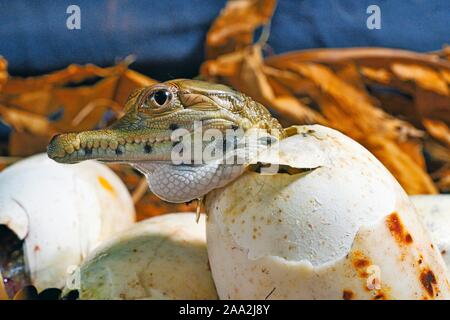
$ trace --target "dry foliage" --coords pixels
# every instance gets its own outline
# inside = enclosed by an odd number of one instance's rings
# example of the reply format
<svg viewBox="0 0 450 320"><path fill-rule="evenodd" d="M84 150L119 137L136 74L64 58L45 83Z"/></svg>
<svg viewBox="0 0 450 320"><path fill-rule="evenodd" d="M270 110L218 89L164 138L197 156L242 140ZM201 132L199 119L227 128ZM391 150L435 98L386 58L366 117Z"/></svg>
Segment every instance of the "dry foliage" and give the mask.
<svg viewBox="0 0 450 320"><path fill-rule="evenodd" d="M124 61L115 66L107 68L102 68L92 65L81 66L72 65L63 70L42 76L26 78L9 77L7 71L7 63L3 58L0 62L0 115L2 120L12 128L8 143L3 148L3 154L8 156L0 157L0 169L24 157L45 151L49 140L55 133L66 132L73 132L103 127L122 115L123 105L131 91L135 88L154 84L156 81L132 70L128 69L128 62ZM187 205L178 205L165 203L158 199L147 188L142 188L142 176L134 170L126 166L120 165L110 166L123 180L133 195L139 219L164 213L180 211L195 211L195 204Z"/></svg>
<svg viewBox="0 0 450 320"><path fill-rule="evenodd" d="M201 76L210 81L226 83L247 94L264 104L277 116L284 125L318 123L332 127L355 139L377 156L398 180L409 194L426 194L449 191L450 187L450 99L449 95L450 69L448 47L441 52L430 54L422 54L401 50L378 48L322 49L298 51L276 56L264 57L264 50L267 46L263 42L248 43L257 27L271 22L267 12L272 12L274 3L270 2L270 10L264 8L265 0L255 1L239 1L239 15L235 14L237 5L231 0L209 32L207 39L222 39L222 41L206 41L207 52L214 52L201 68ZM250 15L250 20L235 18Z"/></svg>
<svg viewBox="0 0 450 320"><path fill-rule="evenodd" d="M361 143L380 159L410 194L423 194L450 191L450 51L448 46L440 52L421 54L407 51L379 48L329 49L306 50L265 57L268 26L276 5L276 0L239 0L229 2L211 27L206 40L207 59L200 68L201 77L210 81L229 84L264 104L285 125L318 123L338 129ZM103 127L121 115L125 99L134 88L151 85L157 81L129 69L129 60L108 68L72 65L65 69L42 76L27 78L9 77L7 70L7 62L0 58L0 118L12 128L9 141L1 146L0 169L22 157L44 151L51 136L57 132L71 132ZM149 192L141 175L125 165L110 165L123 180L133 195L139 218L180 211L194 211L196 204L182 205L164 203ZM263 31L258 41L254 42L255 31L262 27Z"/></svg>

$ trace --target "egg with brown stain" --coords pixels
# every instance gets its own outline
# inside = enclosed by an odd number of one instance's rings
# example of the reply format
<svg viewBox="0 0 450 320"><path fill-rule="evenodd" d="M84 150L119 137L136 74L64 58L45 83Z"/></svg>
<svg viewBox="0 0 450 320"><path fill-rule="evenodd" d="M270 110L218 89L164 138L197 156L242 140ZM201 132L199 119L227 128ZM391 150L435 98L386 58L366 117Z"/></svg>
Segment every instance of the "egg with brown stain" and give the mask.
<svg viewBox="0 0 450 320"><path fill-rule="evenodd" d="M49 287L63 288L69 269L81 263L92 250L101 242L120 231L129 227L135 222L135 211L131 197L126 187L117 175L106 166L94 161L88 161L74 165L59 164L48 158L45 153L17 162L0 173L0 268L10 297L26 284L35 285L39 291Z"/></svg>
<svg viewBox="0 0 450 320"><path fill-rule="evenodd" d="M445 264L440 253L420 221L407 195L390 173L370 152L353 140L337 131L319 125L291 127L287 130L289 136L259 155L247 172L230 184L207 195L205 205L208 215L207 228L208 252L214 279L220 299L450 299L450 287Z"/></svg>

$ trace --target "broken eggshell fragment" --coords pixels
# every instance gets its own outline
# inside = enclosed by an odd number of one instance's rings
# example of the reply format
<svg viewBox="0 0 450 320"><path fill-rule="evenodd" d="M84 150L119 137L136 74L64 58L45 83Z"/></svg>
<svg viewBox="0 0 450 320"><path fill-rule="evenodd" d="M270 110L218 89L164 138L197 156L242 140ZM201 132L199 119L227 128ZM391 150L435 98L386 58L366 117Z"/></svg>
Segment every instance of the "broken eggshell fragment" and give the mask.
<svg viewBox="0 0 450 320"><path fill-rule="evenodd" d="M97 249L90 256L71 277L66 291L79 290L79 299L127 299L131 300L140 299L217 299L217 295L211 275L206 248L205 221L205 215L202 214L197 224L195 213L174 213L151 218L140 222L115 237Z"/></svg>
<svg viewBox="0 0 450 320"><path fill-rule="evenodd" d="M410 198L416 208L419 215L430 232L433 241L439 249L449 270L449 277L450 275L450 195L440 194L442 195L419 195L411 196Z"/></svg>
<svg viewBox="0 0 450 320"><path fill-rule="evenodd" d="M339 132L322 126L314 125L287 128L288 137L258 156L255 162L261 165L278 164L281 171L276 174L260 174L250 170L224 188L213 191L206 198L208 253L217 290L221 299L439 299L450 298L450 289L444 262L436 246L434 246L403 189L382 164L362 146Z"/></svg>
<svg viewBox="0 0 450 320"><path fill-rule="evenodd" d="M132 200L124 184L109 168L102 164L93 161L89 161L74 165L63 165L50 160L45 153L23 160L9 167L0 173L0 226L9 239L12 232L18 241L5 240L1 245L6 252L9 246L14 246L12 254L3 255L1 263L3 276L8 279L4 272L13 274L16 269L26 270L25 274L15 275L17 279L26 274L30 281L39 291L49 287L63 288L68 268L81 262L94 247L112 235L132 225L135 219L135 213ZM20 288L13 288L13 293Z"/></svg>

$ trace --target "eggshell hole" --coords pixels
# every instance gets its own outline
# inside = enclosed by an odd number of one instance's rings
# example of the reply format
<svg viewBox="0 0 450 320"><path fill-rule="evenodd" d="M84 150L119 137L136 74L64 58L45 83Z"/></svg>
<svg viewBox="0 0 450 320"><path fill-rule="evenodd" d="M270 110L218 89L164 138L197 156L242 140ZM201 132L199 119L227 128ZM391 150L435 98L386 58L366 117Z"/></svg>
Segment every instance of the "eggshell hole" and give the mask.
<svg viewBox="0 0 450 320"><path fill-rule="evenodd" d="M9 297L13 297L21 288L31 284L28 271L24 262L23 242L12 229L5 225L0 225L0 271L6 292Z"/></svg>

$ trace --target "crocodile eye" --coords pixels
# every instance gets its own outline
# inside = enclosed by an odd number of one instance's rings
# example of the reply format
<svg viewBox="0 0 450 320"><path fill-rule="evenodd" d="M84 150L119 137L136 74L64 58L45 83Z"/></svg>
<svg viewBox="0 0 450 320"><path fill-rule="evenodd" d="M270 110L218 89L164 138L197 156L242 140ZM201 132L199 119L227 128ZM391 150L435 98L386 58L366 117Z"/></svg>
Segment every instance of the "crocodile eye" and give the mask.
<svg viewBox="0 0 450 320"><path fill-rule="evenodd" d="M160 89L155 91L148 97L150 104L156 107L162 107L169 103L172 97L171 92L165 89Z"/></svg>

